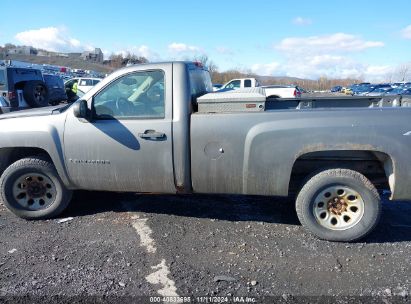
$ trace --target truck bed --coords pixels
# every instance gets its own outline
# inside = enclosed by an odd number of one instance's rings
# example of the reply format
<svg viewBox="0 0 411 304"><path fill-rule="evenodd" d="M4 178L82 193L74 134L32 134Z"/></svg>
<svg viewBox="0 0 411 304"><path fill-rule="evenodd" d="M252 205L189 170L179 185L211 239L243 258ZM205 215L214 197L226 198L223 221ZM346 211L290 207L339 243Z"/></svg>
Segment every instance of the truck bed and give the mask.
<svg viewBox="0 0 411 304"><path fill-rule="evenodd" d="M366 96L322 97L294 98L268 98L265 103L265 110L290 109L335 108L364 108L387 107L407 107L411 106L411 96L392 95L394 96L378 96L374 97Z"/></svg>
<svg viewBox="0 0 411 304"><path fill-rule="evenodd" d="M409 107L411 104L411 96L403 96L399 95L387 96L375 96L377 97L363 96L310 97L294 98L267 98L264 89L260 88L252 88L218 92L209 93L197 99L199 113L206 113L243 112L260 112L273 110L296 109L346 108L365 108L398 107Z"/></svg>

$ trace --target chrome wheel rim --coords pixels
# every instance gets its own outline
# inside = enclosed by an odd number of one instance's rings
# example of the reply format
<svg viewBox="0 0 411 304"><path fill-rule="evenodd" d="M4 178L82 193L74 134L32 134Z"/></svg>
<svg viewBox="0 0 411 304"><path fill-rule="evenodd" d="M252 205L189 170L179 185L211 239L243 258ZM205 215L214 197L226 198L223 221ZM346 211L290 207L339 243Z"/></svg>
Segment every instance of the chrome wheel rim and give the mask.
<svg viewBox="0 0 411 304"><path fill-rule="evenodd" d="M322 191L315 197L313 207L313 214L317 221L321 226L331 230L345 230L354 227L362 218L364 214L364 202L360 194L350 187L339 185L331 186Z"/></svg>
<svg viewBox="0 0 411 304"><path fill-rule="evenodd" d="M49 207L54 201L57 193L56 188L54 184L49 177L43 174L37 173L29 173L21 176L14 182L13 187L13 196L19 205L25 209L35 211L45 209Z"/></svg>

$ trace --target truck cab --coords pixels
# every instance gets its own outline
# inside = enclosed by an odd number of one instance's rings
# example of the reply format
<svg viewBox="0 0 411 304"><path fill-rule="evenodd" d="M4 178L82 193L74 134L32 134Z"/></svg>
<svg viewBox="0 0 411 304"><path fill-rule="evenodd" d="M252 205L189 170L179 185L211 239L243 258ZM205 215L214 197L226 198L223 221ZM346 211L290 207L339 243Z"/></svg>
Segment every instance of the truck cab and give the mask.
<svg viewBox="0 0 411 304"><path fill-rule="evenodd" d="M237 79L234 79L228 82L221 87L221 89L236 89L254 87L258 87L261 85L260 84L257 79L253 78L241 78Z"/></svg>
<svg viewBox="0 0 411 304"><path fill-rule="evenodd" d="M263 88L265 93L266 97L271 98L297 98L301 97L301 92L297 86L285 85L278 85L262 86L256 78L240 78L238 79L234 79L224 84L220 90L234 90L248 88L259 87Z"/></svg>

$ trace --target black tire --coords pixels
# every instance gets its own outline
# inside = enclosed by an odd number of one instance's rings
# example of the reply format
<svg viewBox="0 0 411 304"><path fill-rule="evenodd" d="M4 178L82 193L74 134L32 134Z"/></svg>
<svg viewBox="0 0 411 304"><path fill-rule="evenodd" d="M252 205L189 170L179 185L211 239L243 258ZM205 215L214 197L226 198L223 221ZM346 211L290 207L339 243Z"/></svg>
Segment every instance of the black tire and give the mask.
<svg viewBox="0 0 411 304"><path fill-rule="evenodd" d="M44 107L49 105L49 93L47 88L43 81L28 81L25 85L23 90L23 94L24 98L28 105L32 107Z"/></svg>
<svg viewBox="0 0 411 304"><path fill-rule="evenodd" d="M25 158L17 161L11 165L5 170L0 179L0 198L8 209L20 218L27 219L45 219L54 217L60 214L68 205L71 199L72 191L66 188L60 178L54 166L51 162L41 158L33 157L31 158ZM27 174L40 174L46 177L51 181L54 195L49 200L51 205L47 205L44 209L38 210L32 210L19 204L13 193L13 188L18 179Z"/></svg>
<svg viewBox="0 0 411 304"><path fill-rule="evenodd" d="M329 169L314 175L304 184L297 197L296 202L296 209L298 217L303 227L319 238L330 241L342 241L346 242L359 240L369 234L375 228L379 221L382 209L380 196L372 183L363 175L358 172L347 169ZM340 223L348 225L347 229L341 230L334 230L321 223L321 219L317 219L314 209L322 203L315 202L315 200L327 200L321 198L322 193L331 187L340 188L338 187L350 189L359 194L362 208L361 215L357 220L352 222L353 226L349 228L349 224L342 222ZM331 222L335 216L339 222L342 217L341 213L338 217L329 210L328 204L333 202L331 200L336 198L330 197L330 200L321 206L325 204L327 211L323 213L327 219L330 218Z"/></svg>

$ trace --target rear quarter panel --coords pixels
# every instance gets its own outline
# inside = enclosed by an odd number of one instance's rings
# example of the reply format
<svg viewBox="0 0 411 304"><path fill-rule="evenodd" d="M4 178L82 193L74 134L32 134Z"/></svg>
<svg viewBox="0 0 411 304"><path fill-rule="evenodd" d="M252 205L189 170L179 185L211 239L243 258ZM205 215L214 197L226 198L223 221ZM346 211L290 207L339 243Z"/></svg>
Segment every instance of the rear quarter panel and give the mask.
<svg viewBox="0 0 411 304"><path fill-rule="evenodd" d="M191 139L192 181L194 191L205 193L234 193L288 196L288 188L293 164L298 157L308 152L338 150L362 150L383 152L391 157L394 169L395 184L393 199L411 199L411 187L408 186L411 179L411 109L399 108L376 108L370 109L293 110L279 110L255 113L194 114L191 120Z"/></svg>

